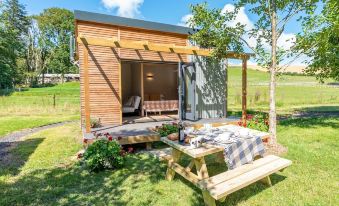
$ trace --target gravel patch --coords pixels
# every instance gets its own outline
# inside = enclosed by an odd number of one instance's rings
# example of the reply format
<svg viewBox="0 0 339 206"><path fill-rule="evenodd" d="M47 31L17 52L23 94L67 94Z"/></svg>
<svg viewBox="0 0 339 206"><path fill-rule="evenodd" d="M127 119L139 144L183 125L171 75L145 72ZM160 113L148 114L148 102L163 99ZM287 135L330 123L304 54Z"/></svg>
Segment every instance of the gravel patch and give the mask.
<svg viewBox="0 0 339 206"><path fill-rule="evenodd" d="M33 128L23 130L11 133L7 135L0 137L0 143L5 143L16 142L22 140L22 138L28 135L38 132L42 130L48 129L64 125L65 124L73 122L77 122L75 121L67 121L63 122L60 122L47 125Z"/></svg>

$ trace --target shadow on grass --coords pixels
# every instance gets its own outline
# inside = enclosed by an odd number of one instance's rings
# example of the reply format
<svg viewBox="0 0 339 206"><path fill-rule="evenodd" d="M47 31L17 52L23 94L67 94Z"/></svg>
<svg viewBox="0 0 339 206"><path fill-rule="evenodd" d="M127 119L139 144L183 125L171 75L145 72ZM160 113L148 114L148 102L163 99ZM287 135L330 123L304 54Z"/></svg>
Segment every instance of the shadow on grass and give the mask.
<svg viewBox="0 0 339 206"><path fill-rule="evenodd" d="M230 205L236 205L241 202L249 199L265 190L270 188L270 187L260 182L256 182L246 187L231 194L227 196L225 202L217 202L217 205L223 206ZM286 179L286 177L282 175L276 174L274 174L270 175L272 186L273 187L280 182Z"/></svg>
<svg viewBox="0 0 339 206"><path fill-rule="evenodd" d="M326 116L318 116L316 117L306 117L294 118L290 118L283 120L282 119L279 123L279 125L283 126L296 127L303 128L307 128L326 127L339 128L339 126L338 121L333 121L334 119L333 117L332 119Z"/></svg>
<svg viewBox="0 0 339 206"><path fill-rule="evenodd" d="M259 181L252 184L227 196L225 202L216 201L217 205L235 205L252 197L267 189L271 188ZM214 161L218 158L214 155L209 155L206 159L206 163L208 166L208 170L210 177L221 173L227 171L227 165L219 162ZM204 205L204 201L203 199L201 190L196 186L182 177L176 174L175 178L177 178L185 184L189 185L195 192L193 197L191 199L191 205L197 206L200 205ZM270 176L272 184L272 188L276 184L286 179L286 177L282 175L278 174L272 174ZM186 165L190 162L188 157L184 155L184 156L180 162L181 165ZM195 168L193 168L192 172L196 172Z"/></svg>
<svg viewBox="0 0 339 206"><path fill-rule="evenodd" d="M308 107L297 110L296 111L296 112L307 113L323 113L324 115L329 114L338 115L339 117L339 106L317 106L313 107Z"/></svg>
<svg viewBox="0 0 339 206"><path fill-rule="evenodd" d="M23 141L15 142L0 142L0 158L1 156L0 163L0 176L5 175L9 175L14 176L18 174L29 158L30 156L44 139L45 138L35 138L33 139L28 139ZM20 152L16 150L18 149L16 148L20 148Z"/></svg>
<svg viewBox="0 0 339 206"><path fill-rule="evenodd" d="M165 178L166 164L161 164L157 158L153 157L144 158L137 155L132 155L127 158L126 167L119 170L99 172L100 173L91 173L76 164L67 168L60 168L35 170L19 177L14 183L9 182L5 183L0 181L0 205L9 205L13 204L26 205L43 205L60 204L79 205L86 204L105 205L109 204L118 205L126 205L127 202L122 200L124 195L129 192L138 191L137 188L144 187L145 181L149 181L152 185ZM141 202L153 200L151 198L140 198L140 204L148 205L148 202ZM143 194L135 194L139 196ZM148 178L146 180L142 177Z"/></svg>
<svg viewBox="0 0 339 206"><path fill-rule="evenodd" d="M158 190L157 184L164 184L167 165L160 162L155 156L141 155L138 154L127 157L125 168L112 171L107 171L96 173L91 173L77 165L73 165L66 167L51 168L27 171L19 175L12 181L0 181L0 205L119 205L125 205L131 201L137 202L137 205L147 205L154 204L153 199L161 202L162 198L167 196L175 198L181 195L185 195L185 191L174 190L176 194L170 194L166 193L168 186L175 190L172 185L176 185L179 181L188 186L194 191L192 196L188 197L190 205L204 205L201 190L180 176L176 175L173 183L165 183L165 189ZM223 203L218 202L217 205L235 205L240 202L248 199L268 188L261 183L255 183L247 187L228 196ZM214 158L211 157L207 160L209 165L209 171L211 175L222 172L226 169L226 165L220 165L220 163L215 163ZM275 184L286 178L276 174L272 176L272 183ZM18 169L14 169L12 175L17 173ZM183 158L183 162L188 162L188 158ZM142 192L146 192L149 196L145 196ZM33 147L27 147L27 154L29 154L28 149ZM34 144L39 145L39 141Z"/></svg>

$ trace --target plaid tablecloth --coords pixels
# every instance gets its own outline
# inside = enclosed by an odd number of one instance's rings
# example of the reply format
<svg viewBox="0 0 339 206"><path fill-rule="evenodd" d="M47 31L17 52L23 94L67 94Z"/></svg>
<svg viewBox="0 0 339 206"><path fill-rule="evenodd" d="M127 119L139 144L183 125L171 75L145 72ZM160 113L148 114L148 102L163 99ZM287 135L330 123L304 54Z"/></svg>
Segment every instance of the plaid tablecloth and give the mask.
<svg viewBox="0 0 339 206"><path fill-rule="evenodd" d="M214 129L214 131L202 130L195 134L203 136L205 140L211 144L222 146L226 149L224 151L225 161L227 164L229 169L233 169L242 165L253 162L253 160L257 155L262 156L265 152L264 145L262 139L262 132L254 130L245 129L249 131L249 135L245 137L235 135L237 131L244 130L244 128L237 126L230 125L222 129ZM222 137L224 132L229 132L233 133L232 138Z"/></svg>
<svg viewBox="0 0 339 206"><path fill-rule="evenodd" d="M225 160L227 164L229 169L233 169L242 165L253 162L254 157L258 156L258 155L262 156L265 152L264 144L263 143L261 137L253 137L255 138L245 139L239 139L237 142L228 144L221 144L225 147L224 154L225 156Z"/></svg>

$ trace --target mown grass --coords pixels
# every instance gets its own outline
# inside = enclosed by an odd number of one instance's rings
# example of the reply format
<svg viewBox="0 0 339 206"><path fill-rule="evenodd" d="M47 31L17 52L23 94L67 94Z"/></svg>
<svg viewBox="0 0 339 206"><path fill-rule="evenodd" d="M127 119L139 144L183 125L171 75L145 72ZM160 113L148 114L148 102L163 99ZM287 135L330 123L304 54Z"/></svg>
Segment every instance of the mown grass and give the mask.
<svg viewBox="0 0 339 206"><path fill-rule="evenodd" d="M119 170L96 173L90 173L74 163L73 155L80 149L79 140L80 133L78 124L73 123L38 133L26 139L15 148L11 152L16 160L9 165L0 167L0 205L203 205L201 191L185 180L177 176L170 182L165 180L166 164L149 155L139 154L129 156L124 168ZM339 168L337 163L339 159L338 148L339 118L308 118L306 119L290 119L281 121L278 127L279 142L288 148L288 153L284 157L293 160L293 165L282 172L271 176L274 186L269 188L261 183L256 183L228 196L225 202L217 205L238 205L242 206L257 205L339 205L338 190L339 177L337 172ZM207 159L210 175L226 168L215 162L213 156Z"/></svg>
<svg viewBox="0 0 339 206"><path fill-rule="evenodd" d="M325 111L339 111L339 87L331 86L327 84L330 80L325 84L320 84L315 77L309 76L305 76L287 75L283 74L278 76L277 80L276 101L277 109L278 113L290 113L299 110L325 110L320 107L326 107ZM269 73L248 69L248 88L247 97L248 109L255 110L268 111L269 107ZM228 108L231 110L237 111L241 110L241 68L230 68L228 77L229 81L229 89Z"/></svg>
<svg viewBox="0 0 339 206"><path fill-rule="evenodd" d="M30 88L17 92L11 93L8 95L0 96L0 137L11 132L27 128L31 128L57 122L69 120L75 120L79 119L80 101L80 92L79 83L75 82L71 82L50 87L40 88ZM55 106L54 103L54 94L55 96Z"/></svg>

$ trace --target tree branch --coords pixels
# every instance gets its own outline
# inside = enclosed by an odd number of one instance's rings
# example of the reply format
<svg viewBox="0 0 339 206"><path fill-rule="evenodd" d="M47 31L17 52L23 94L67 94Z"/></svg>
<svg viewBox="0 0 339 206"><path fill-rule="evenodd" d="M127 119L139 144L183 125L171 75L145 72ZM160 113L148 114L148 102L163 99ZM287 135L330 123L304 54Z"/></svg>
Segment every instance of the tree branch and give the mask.
<svg viewBox="0 0 339 206"><path fill-rule="evenodd" d="M282 23L281 27L277 29L278 31L278 39L284 31L286 25L291 19L293 17L304 8L302 7L300 7L296 9L295 10L293 13L290 12L294 10L292 9L291 9L288 15L287 15L283 18L281 20L278 24L278 26L281 22Z"/></svg>

